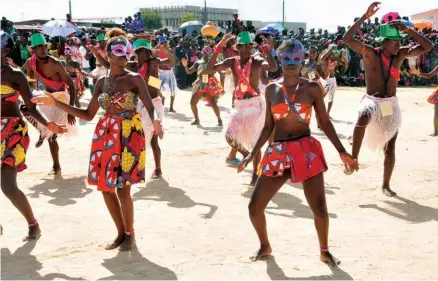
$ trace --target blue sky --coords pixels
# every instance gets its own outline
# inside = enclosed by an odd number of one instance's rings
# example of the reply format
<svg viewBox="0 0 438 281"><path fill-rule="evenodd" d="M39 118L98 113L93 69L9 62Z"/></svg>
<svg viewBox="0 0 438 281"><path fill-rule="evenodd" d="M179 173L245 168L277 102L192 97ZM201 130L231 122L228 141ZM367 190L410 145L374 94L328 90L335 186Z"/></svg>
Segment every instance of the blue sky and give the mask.
<svg viewBox="0 0 438 281"><path fill-rule="evenodd" d="M337 25L351 25L355 17L363 14L371 1L357 0L311 0L307 1L285 0L285 17L287 21L307 22L308 29L314 27L335 30ZM133 14L135 10L141 7L155 6L157 2L161 5L203 5L204 0L128 0L124 1L118 0L71 0L73 18L124 16ZM8 1L4 0L0 14L14 21L25 20L39 18L43 19L56 18L64 18L68 10L68 0L18 0ZM207 0L207 6L226 8L238 8L242 19L282 22L282 0ZM402 0L383 0L377 16L381 16L388 12L398 12L403 16L410 15L432 9L438 8L438 0L418 0L414 1Z"/></svg>

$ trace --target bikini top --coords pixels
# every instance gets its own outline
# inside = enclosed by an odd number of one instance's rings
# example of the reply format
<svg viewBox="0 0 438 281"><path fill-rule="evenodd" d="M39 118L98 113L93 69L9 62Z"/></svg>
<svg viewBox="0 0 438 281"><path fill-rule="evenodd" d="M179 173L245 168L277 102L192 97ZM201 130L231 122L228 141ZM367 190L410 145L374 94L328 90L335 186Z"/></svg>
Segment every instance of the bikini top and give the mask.
<svg viewBox="0 0 438 281"><path fill-rule="evenodd" d="M307 104L295 103L296 94L299 88L299 84L298 84L295 91L290 100L289 100L286 89L284 85L282 87L282 91L284 102L278 103L271 106L271 110L275 121L281 120L287 117L290 112L297 121L305 123L310 124L312 111L312 104Z"/></svg>
<svg viewBox="0 0 438 281"><path fill-rule="evenodd" d="M5 85L0 85L0 88L1 102L17 102L20 96L20 95L19 91L16 90L9 86Z"/></svg>
<svg viewBox="0 0 438 281"><path fill-rule="evenodd" d="M39 78L46 87L51 89L55 91L60 91L66 88L67 85L64 82L60 81L56 81L49 79L45 78L42 74L38 72L36 65L36 56L34 55L30 58L29 64L33 71L36 77Z"/></svg>
<svg viewBox="0 0 438 281"><path fill-rule="evenodd" d="M130 91L122 91L115 93L109 94L108 91L109 85L108 81L110 81L108 75L105 80L103 88L105 92L101 94L98 98L98 102L101 107L107 112L110 108L114 108L118 110L126 110L122 113L131 113L135 112L138 99L138 95Z"/></svg>
<svg viewBox="0 0 438 281"><path fill-rule="evenodd" d="M241 67L240 62L240 57L236 56L234 62L235 60L235 71L236 69L238 79L237 84L235 91L235 97L239 100L244 99L246 94L250 94L253 97L259 96L260 94L258 89L256 90L252 87L249 80L251 69L253 57L251 56L247 63L245 64L243 68Z"/></svg>

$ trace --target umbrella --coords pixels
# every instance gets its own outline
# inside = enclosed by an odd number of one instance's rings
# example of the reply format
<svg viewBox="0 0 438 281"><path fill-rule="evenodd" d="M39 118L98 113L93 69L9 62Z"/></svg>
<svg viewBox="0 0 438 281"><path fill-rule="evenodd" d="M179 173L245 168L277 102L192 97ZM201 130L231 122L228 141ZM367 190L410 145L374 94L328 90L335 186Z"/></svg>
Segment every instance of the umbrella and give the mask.
<svg viewBox="0 0 438 281"><path fill-rule="evenodd" d="M390 12L386 14L382 17L381 22L382 23L386 23L390 22L389 18L390 16L392 20L396 20L397 18L401 18L399 14L396 12Z"/></svg>
<svg viewBox="0 0 438 281"><path fill-rule="evenodd" d="M262 28L257 32L261 33L266 33L275 34L283 32L284 29L282 25L274 23L275 24L269 24Z"/></svg>
<svg viewBox="0 0 438 281"><path fill-rule="evenodd" d="M199 34L203 26L200 22L196 21L190 21L183 23L179 28L179 32L183 33L181 32L184 30L185 30L187 34L191 35L193 32L194 31L195 31Z"/></svg>
<svg viewBox="0 0 438 281"><path fill-rule="evenodd" d="M181 28L185 28L189 26L203 26L200 22L196 21L189 21L184 23L179 27Z"/></svg>
<svg viewBox="0 0 438 281"><path fill-rule="evenodd" d="M53 37L57 36L66 37L71 34L76 32L78 30L77 26L71 23L64 20L52 20L43 25L41 28L44 34L49 35L49 37Z"/></svg>
<svg viewBox="0 0 438 281"><path fill-rule="evenodd" d="M426 20L413 20L412 22L416 28L421 31L422 30L425 28L427 28L431 29L433 25L434 24L430 21Z"/></svg>

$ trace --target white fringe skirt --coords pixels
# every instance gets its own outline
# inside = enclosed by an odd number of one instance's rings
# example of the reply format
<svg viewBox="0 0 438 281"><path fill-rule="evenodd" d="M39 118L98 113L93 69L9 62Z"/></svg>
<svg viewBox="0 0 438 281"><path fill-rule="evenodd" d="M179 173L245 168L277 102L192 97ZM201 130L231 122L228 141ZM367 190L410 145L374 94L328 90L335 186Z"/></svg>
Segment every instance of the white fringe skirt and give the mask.
<svg viewBox="0 0 438 281"><path fill-rule="evenodd" d="M266 104L263 96L259 96L249 99L239 100L235 99L235 108L230 117L227 129L224 136L234 141L236 145L239 145L249 151L253 149L260 135L264 125L265 119Z"/></svg>
<svg viewBox="0 0 438 281"><path fill-rule="evenodd" d="M177 83L175 75L172 68L169 70L160 70L159 73L159 78L161 81L161 92L167 97L169 96L169 92L171 97L175 97L175 96L177 89Z"/></svg>
<svg viewBox="0 0 438 281"><path fill-rule="evenodd" d="M364 140L365 142L372 151L380 151L385 149L387 144L397 133L401 125L401 111L397 97L381 98L374 97L369 95L365 95L362 100L359 107L359 117L365 115L371 116L366 129ZM381 104L385 102L391 103L392 109L392 114L385 116L382 115Z"/></svg>
<svg viewBox="0 0 438 281"><path fill-rule="evenodd" d="M143 126L145 137L145 143L146 147L149 147L152 138L154 134L154 129L152 120L151 120L147 111L144 105L140 100L137 104L137 112L141 114L141 119ZM161 97L157 97L153 99L152 100L153 104L158 117L161 121L161 125L163 124L164 116L164 106L162 102L162 98Z"/></svg>

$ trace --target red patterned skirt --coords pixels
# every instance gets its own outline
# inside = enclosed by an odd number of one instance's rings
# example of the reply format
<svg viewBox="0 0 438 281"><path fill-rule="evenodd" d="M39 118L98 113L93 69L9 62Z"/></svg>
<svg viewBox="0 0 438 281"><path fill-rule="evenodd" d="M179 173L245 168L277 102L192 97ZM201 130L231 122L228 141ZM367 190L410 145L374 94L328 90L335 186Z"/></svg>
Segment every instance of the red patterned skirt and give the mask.
<svg viewBox="0 0 438 281"><path fill-rule="evenodd" d="M429 103L434 104L438 104L438 87L437 87L434 92L430 97L429 95L428 101Z"/></svg>
<svg viewBox="0 0 438 281"><path fill-rule="evenodd" d="M93 137L91 149L88 178L89 185L96 185L99 191L108 192L115 192L115 188L122 188L127 185L144 182L145 176L146 153L145 148L145 137L139 113L125 118L118 117L110 114L105 114L98 122Z"/></svg>
<svg viewBox="0 0 438 281"><path fill-rule="evenodd" d="M1 117L1 161L0 166L7 165L17 169L17 172L20 172L27 168L25 162L26 154L30 141L28 133L28 127L26 122L22 119L18 117Z"/></svg>
<svg viewBox="0 0 438 281"><path fill-rule="evenodd" d="M216 77L212 76L208 78L208 83L204 83L201 81L199 81L199 85L194 87L193 92L195 94L202 95L200 96L209 95L213 97L216 96L220 96L222 92L222 88L219 82Z"/></svg>
<svg viewBox="0 0 438 281"><path fill-rule="evenodd" d="M311 136L307 136L296 140L275 142L268 146L259 166L259 172L263 175L270 177L282 176L286 169L290 169L291 175L290 179L292 183L298 183L311 178L323 172L327 171L328 168L325 159L321 145L318 140L317 140Z"/></svg>

